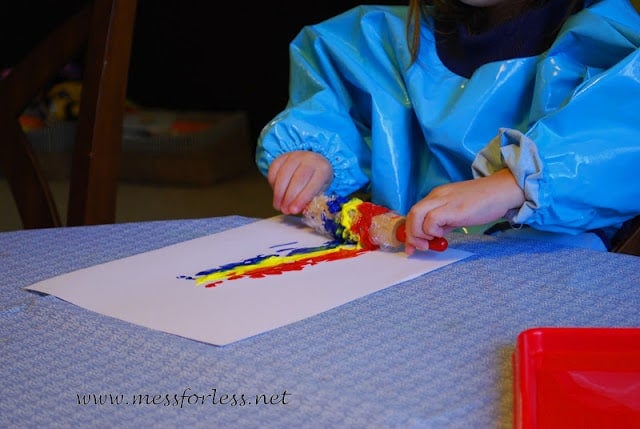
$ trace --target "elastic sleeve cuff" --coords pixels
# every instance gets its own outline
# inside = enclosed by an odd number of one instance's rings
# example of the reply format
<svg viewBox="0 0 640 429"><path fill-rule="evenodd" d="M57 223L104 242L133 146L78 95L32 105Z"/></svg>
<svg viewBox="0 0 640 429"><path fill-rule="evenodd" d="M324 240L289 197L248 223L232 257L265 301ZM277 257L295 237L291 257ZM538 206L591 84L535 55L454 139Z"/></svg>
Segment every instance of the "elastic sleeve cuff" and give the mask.
<svg viewBox="0 0 640 429"><path fill-rule="evenodd" d="M338 140L337 133L332 133L319 129L315 129L310 125L306 126L312 131L299 132L305 127L299 126L285 126L279 123L272 123L271 127L265 128L261 137L261 144L257 145L256 162L261 172L266 176L270 164L279 156L285 153L297 150L303 150L315 152L324 156L329 162L333 170L334 177L330 185L324 192L346 196L363 188L369 180L360 167L357 156L344 144ZM365 152L361 156L366 157Z"/></svg>
<svg viewBox="0 0 640 429"><path fill-rule="evenodd" d="M519 131L514 129L502 128L496 137L478 153L472 165L472 170L474 177L485 177L505 168L509 168L517 183L524 191L525 201L521 207L509 210L504 218L512 224L525 224L533 216L534 212L542 206L540 189L543 177L542 172L542 163L535 142Z"/></svg>

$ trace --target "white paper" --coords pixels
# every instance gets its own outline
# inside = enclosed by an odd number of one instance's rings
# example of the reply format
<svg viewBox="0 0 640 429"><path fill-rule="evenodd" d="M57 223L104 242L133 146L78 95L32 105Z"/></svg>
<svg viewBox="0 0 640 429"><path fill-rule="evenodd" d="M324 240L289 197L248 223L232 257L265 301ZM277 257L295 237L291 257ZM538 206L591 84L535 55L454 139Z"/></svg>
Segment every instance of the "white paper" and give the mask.
<svg viewBox="0 0 640 429"><path fill-rule="evenodd" d="M350 259L322 262L297 271L290 271L261 278L243 278L224 281L211 289L179 277L264 255L274 254L274 246L289 243L288 247L301 248L321 245L329 240L304 226L297 217L277 216L233 229L72 272L31 285L27 289L50 294L87 309L146 327L217 345L224 345L298 321L468 257L470 253L450 248L443 252L418 252L410 257L401 252L370 251Z"/></svg>

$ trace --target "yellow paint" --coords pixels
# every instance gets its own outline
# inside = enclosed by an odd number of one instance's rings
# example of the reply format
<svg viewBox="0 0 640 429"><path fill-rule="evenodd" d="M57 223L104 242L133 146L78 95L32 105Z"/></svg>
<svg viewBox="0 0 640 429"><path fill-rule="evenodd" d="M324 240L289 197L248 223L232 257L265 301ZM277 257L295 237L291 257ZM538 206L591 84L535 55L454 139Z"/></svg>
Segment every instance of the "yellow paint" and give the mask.
<svg viewBox="0 0 640 429"><path fill-rule="evenodd" d="M272 267L315 257L339 252L345 249L357 249L356 245L344 244L332 248L297 254L283 256L275 255L266 258L257 263L236 266L230 269L211 273L205 276L196 278L195 281L196 285L208 284L219 280L223 280L230 276L238 276L257 269L262 268Z"/></svg>
<svg viewBox="0 0 640 429"><path fill-rule="evenodd" d="M344 227L342 234L343 238L346 240L354 242L359 242L359 237L351 231L353 223L357 221L359 214L358 206L364 202L358 198L352 198L347 202L342 205L340 213L339 220L340 225Z"/></svg>

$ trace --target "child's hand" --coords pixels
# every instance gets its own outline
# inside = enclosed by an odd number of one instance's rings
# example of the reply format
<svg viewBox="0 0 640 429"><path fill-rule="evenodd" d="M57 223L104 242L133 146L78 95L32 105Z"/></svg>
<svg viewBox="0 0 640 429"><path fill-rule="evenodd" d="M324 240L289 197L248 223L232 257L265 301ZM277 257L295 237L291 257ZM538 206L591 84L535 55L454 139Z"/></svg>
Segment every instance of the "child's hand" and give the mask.
<svg viewBox="0 0 640 429"><path fill-rule="evenodd" d="M269 167L267 178L273 190L273 207L285 214L299 214L313 198L329 186L333 177L333 170L328 160L320 154L308 151L293 151L282 155L276 158Z"/></svg>
<svg viewBox="0 0 640 429"><path fill-rule="evenodd" d="M509 209L520 207L525 202L523 190L517 185L509 169L504 169L490 176L440 186L436 188L428 195L413 206L407 216L405 252L410 255L416 250L428 250L428 241L436 237L442 237L448 232L459 227L485 224L499 219L504 216Z"/></svg>

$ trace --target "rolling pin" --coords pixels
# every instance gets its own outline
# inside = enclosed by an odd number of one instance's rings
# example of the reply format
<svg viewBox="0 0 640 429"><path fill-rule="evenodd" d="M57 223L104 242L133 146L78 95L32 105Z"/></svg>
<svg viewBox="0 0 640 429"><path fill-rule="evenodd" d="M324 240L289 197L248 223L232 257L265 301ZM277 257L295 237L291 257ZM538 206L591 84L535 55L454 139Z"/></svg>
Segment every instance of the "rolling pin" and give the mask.
<svg viewBox="0 0 640 429"><path fill-rule="evenodd" d="M402 247L406 239L405 218L385 207L369 202L365 202L358 198L350 198L337 196L317 195L302 212L304 223L318 232L346 242L355 243L369 250L380 249L388 251L396 251ZM429 250L444 251L448 246L447 239L438 236L429 242Z"/></svg>

